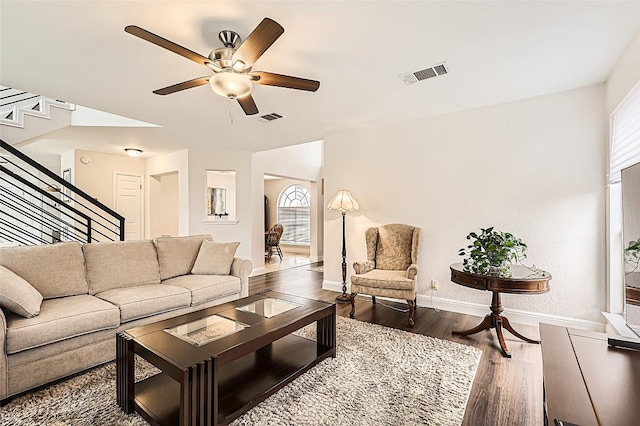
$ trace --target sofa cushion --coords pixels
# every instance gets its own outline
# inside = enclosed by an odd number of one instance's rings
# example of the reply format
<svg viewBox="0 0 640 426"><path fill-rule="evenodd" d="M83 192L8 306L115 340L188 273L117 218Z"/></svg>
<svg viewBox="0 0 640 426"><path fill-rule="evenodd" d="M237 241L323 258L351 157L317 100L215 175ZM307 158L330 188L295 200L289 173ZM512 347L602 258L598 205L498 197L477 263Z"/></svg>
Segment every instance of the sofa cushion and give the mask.
<svg viewBox="0 0 640 426"><path fill-rule="evenodd" d="M80 244L76 242L70 242L50 245L36 246L5 247L0 249L0 264L25 280L39 292L45 299L89 293L85 273L84 260Z"/></svg>
<svg viewBox="0 0 640 426"><path fill-rule="evenodd" d="M229 275L233 261L239 242L225 243L218 243L211 241L203 241L196 260L191 272L194 274L219 275Z"/></svg>
<svg viewBox="0 0 640 426"><path fill-rule="evenodd" d="M153 240L156 247L160 273L160 279L163 280L169 279L177 276L189 274L194 265L203 240L213 241L212 236L208 234L197 235L184 237L159 237Z"/></svg>
<svg viewBox="0 0 640 426"><path fill-rule="evenodd" d="M14 313L26 318L30 318L36 316L39 312L43 298L41 294L26 281L5 267L0 266L0 306L5 308Z"/></svg>
<svg viewBox="0 0 640 426"><path fill-rule="evenodd" d="M83 248L85 259L87 281L89 285L89 293L93 295L112 289L150 284L156 284L160 283L158 262L154 243L150 240L142 240L138 241L112 242L85 244Z"/></svg>
<svg viewBox="0 0 640 426"><path fill-rule="evenodd" d="M185 288L191 292L191 307L220 297L240 292L241 288L241 280L237 277L229 275L184 275L163 281L162 284Z"/></svg>
<svg viewBox="0 0 640 426"><path fill-rule="evenodd" d="M406 271L390 270L383 270L375 269L364 274L351 276L351 281L353 284L378 288L404 290L413 290L415 287L415 280L406 278Z"/></svg>
<svg viewBox="0 0 640 426"><path fill-rule="evenodd" d="M14 353L101 330L117 328L120 323L119 311L117 307L109 303L89 295L80 295L61 298L43 300L39 315L32 318L24 318L11 313L7 315L7 323L6 346L8 355Z"/></svg>
<svg viewBox="0 0 640 426"><path fill-rule="evenodd" d="M96 296L117 306L120 310L120 318L123 323L129 321L149 316L156 314L190 306L191 300L191 292L185 288L172 286L161 284L150 284L109 290L96 294Z"/></svg>

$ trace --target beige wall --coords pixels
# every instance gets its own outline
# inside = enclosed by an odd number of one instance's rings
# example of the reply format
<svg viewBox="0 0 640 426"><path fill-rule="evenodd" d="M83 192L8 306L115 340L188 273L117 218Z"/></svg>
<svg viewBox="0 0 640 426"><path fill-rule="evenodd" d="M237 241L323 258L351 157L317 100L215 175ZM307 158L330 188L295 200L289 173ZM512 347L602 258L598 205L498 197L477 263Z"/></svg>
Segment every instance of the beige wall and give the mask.
<svg viewBox="0 0 640 426"><path fill-rule="evenodd" d="M388 223L408 223L422 228L418 303L429 303L430 287L430 279L440 280L440 288L435 295L460 309L471 304L480 307L490 305L491 294L459 286L450 281L449 265L461 261L457 250L466 245L465 235L482 227L494 226L522 238L529 246L527 262L549 271L553 276L550 293L536 296L503 295L506 308L543 314L548 318L568 317L596 325L604 323L600 313L605 306L605 177L607 125L605 107L605 89L603 84L570 91L405 123L325 137L325 192L329 196L341 188L348 188L360 204L360 211L347 214L347 255L350 275L354 260L366 259L364 232L369 226ZM339 212L327 211L325 225L325 281L340 283L341 219Z"/></svg>
<svg viewBox="0 0 640 426"><path fill-rule="evenodd" d="M75 185L90 195L97 198L100 202L111 208L114 208L114 176L115 172L121 172L135 174L144 176L145 172L145 161L142 159L134 159L126 155L115 155L89 151L75 150L74 166L72 172L72 179ZM83 164L80 160L81 156L87 158L91 161L87 164Z"/></svg>

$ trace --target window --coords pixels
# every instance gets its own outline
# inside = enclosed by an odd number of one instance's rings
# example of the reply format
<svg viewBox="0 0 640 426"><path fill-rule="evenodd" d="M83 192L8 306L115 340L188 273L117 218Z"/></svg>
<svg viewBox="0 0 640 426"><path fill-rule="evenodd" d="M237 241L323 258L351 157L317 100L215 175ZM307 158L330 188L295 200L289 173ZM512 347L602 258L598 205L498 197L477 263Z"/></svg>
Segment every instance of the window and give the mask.
<svg viewBox="0 0 640 426"><path fill-rule="evenodd" d="M608 185L607 214L608 250L607 264L608 268L608 286L607 315L608 323L624 336L628 330L622 318L620 323L617 314L625 312L624 254L623 249L625 242L623 238L623 196L620 183L622 170L640 161L640 81L612 113L610 127L610 161L607 179Z"/></svg>
<svg viewBox="0 0 640 426"><path fill-rule="evenodd" d="M307 189L300 185L291 185L283 190L278 200L278 206L277 210L278 222L282 224L284 228L284 232L281 238L281 242L287 244L310 245L310 195Z"/></svg>

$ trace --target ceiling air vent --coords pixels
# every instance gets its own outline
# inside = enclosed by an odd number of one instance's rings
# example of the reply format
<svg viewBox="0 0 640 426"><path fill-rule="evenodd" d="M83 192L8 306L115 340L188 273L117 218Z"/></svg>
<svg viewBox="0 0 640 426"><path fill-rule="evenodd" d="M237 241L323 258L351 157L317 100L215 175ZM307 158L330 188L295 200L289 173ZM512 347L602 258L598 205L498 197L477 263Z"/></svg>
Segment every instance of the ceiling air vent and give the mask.
<svg viewBox="0 0 640 426"><path fill-rule="evenodd" d="M448 69L445 61L444 63L437 64L425 69L414 72L402 74L398 77L406 84L411 84L416 83L420 81L448 74Z"/></svg>
<svg viewBox="0 0 640 426"><path fill-rule="evenodd" d="M271 122L276 120L285 118L285 116L275 113L269 113L271 114L267 114L257 117L259 121L266 122Z"/></svg>

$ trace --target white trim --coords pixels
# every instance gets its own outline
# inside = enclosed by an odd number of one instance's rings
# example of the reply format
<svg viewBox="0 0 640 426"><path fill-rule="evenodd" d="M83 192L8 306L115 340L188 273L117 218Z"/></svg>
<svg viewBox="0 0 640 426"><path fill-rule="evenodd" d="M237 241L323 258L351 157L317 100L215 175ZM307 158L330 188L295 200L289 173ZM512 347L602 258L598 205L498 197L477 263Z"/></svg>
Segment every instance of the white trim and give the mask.
<svg viewBox="0 0 640 426"><path fill-rule="evenodd" d="M323 257L324 256L310 256L310 261L311 263L322 262L324 260Z"/></svg>
<svg viewBox="0 0 640 426"><path fill-rule="evenodd" d="M216 225L234 225L238 223L240 221L236 220L230 220L226 221L222 220L217 220L205 219L204 218L203 223L211 225L213 224Z"/></svg>
<svg viewBox="0 0 640 426"><path fill-rule="evenodd" d="M608 334L619 335L627 337L638 337L629 327L626 322L624 315L618 314L614 314L607 312L601 312L607 321L606 327L606 331Z"/></svg>
<svg viewBox="0 0 640 426"><path fill-rule="evenodd" d="M579 329L601 332L605 332L605 324L593 321L572 318L554 315L504 308L504 314L514 323L536 326L540 323L544 323ZM482 317L486 316L489 312L489 306L484 304L480 304L447 299L418 294L417 297L417 305L420 307L427 307L436 308L447 311ZM342 293L342 284L337 282L324 280L322 286L323 289ZM350 284L347 284L347 293L350 293ZM430 303L433 299L433 305Z"/></svg>

